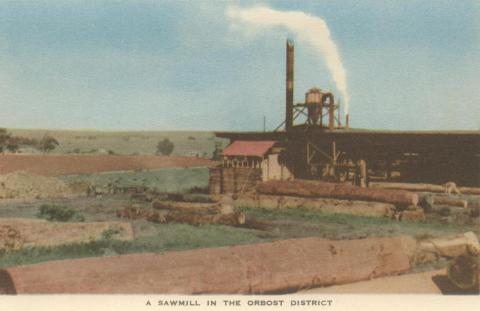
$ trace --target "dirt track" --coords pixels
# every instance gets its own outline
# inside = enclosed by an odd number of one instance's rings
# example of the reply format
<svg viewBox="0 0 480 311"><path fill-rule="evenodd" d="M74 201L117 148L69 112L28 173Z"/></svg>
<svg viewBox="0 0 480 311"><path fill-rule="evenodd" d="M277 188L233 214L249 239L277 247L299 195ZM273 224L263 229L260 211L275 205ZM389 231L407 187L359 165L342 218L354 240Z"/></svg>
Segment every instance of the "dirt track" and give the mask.
<svg viewBox="0 0 480 311"><path fill-rule="evenodd" d="M440 280L439 284L446 283L446 272L444 269L434 271L396 276L391 276L365 281L358 282L349 284L317 288L302 291L301 294L322 294L326 293L339 294L424 294L441 294L442 290L434 280Z"/></svg>
<svg viewBox="0 0 480 311"><path fill-rule="evenodd" d="M451 282L447 276L446 268L438 270L394 276L390 276L347 284L325 287L315 288L302 291L298 293L311 295L320 294L432 294L455 295L479 295L478 289L473 289L463 290L458 288Z"/></svg>
<svg viewBox="0 0 480 311"><path fill-rule="evenodd" d="M105 155L0 155L0 174L4 174L16 171L26 171L35 174L46 176L56 176L114 171L167 168L172 167L181 167L210 166L215 163L208 159L193 157L178 157L145 155L139 156Z"/></svg>

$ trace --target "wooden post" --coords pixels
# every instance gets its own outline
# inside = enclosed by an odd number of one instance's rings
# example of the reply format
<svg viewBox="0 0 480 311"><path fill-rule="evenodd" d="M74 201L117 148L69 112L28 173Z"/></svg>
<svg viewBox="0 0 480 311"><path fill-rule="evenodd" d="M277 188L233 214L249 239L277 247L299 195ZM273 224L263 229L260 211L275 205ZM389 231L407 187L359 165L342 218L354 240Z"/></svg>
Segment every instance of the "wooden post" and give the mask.
<svg viewBox="0 0 480 311"><path fill-rule="evenodd" d="M362 159L359 161L360 171L360 187L367 187L367 172L366 161Z"/></svg>

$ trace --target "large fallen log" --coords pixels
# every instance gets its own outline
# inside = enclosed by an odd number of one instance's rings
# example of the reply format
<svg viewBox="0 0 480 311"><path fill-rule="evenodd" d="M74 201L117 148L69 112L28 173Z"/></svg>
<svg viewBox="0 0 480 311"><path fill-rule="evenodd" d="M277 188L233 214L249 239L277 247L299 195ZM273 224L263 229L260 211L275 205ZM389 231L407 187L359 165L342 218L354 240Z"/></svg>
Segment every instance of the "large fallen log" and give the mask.
<svg viewBox="0 0 480 311"><path fill-rule="evenodd" d="M207 224L218 224L234 226L239 225L245 224L246 218L245 214L240 212L236 212L225 214L221 213L217 214L202 214L179 212L170 212L165 215L165 222L167 223L171 222L186 223L197 226Z"/></svg>
<svg viewBox="0 0 480 311"><path fill-rule="evenodd" d="M439 256L452 258L464 255L480 256L480 245L475 233L471 232L465 232L467 233L443 237L432 238L421 240L418 245L418 253L426 253L424 252L434 253Z"/></svg>
<svg viewBox="0 0 480 311"><path fill-rule="evenodd" d="M409 258L403 245L411 242L409 237L394 237L339 241L316 238L293 239L260 244L169 252L158 254L140 254L95 258L55 261L27 266L20 266L4 270L11 282L0 284L0 292L12 291L21 294L51 294L62 293L75 294L79 293L128 294L140 293L145 294L255 294L291 292L312 287L348 283L407 272L410 268Z"/></svg>
<svg viewBox="0 0 480 311"><path fill-rule="evenodd" d="M221 212L221 205L218 203L203 203L183 202L179 202L163 200L158 200L151 203L154 209L162 210L181 211L191 213L191 212L202 213L217 213Z"/></svg>
<svg viewBox="0 0 480 311"><path fill-rule="evenodd" d="M187 211L165 210L154 210L136 207L127 207L117 212L118 217L130 219L142 219L158 223L169 223L173 222L180 223L185 223L197 226L199 225L212 224L230 225L232 226L245 224L246 219L245 214L240 212L222 213L210 214Z"/></svg>
<svg viewBox="0 0 480 311"><path fill-rule="evenodd" d="M430 213L435 213L441 216L459 215L463 214L465 215L469 215L470 211L465 209L461 207L450 206L440 205L432 205L425 210Z"/></svg>
<svg viewBox="0 0 480 311"><path fill-rule="evenodd" d="M314 198L274 195L256 195L252 196L244 195L238 198L233 204L237 207L241 207L246 206L264 208L304 208L310 210L334 214L345 214L366 216L373 217L391 217L394 213L395 208L394 204L376 202L343 200L334 199Z"/></svg>
<svg viewBox="0 0 480 311"><path fill-rule="evenodd" d="M422 209L418 208L419 209L411 210L404 210L398 213L395 217L396 218L401 221L425 221L426 219L425 213Z"/></svg>
<svg viewBox="0 0 480 311"><path fill-rule="evenodd" d="M110 232L109 236L114 239L125 240L132 240L134 235L131 223L121 222L62 223L43 220L16 218L0 218L0 250L4 249L8 250L39 246L53 246L65 244L88 242L105 237L105 232Z"/></svg>
<svg viewBox="0 0 480 311"><path fill-rule="evenodd" d="M435 205L439 205L454 206L461 207L465 209L468 207L468 202L465 200L447 196L445 196L436 195L432 197L433 204Z"/></svg>
<svg viewBox="0 0 480 311"><path fill-rule="evenodd" d="M465 194L480 195L480 188L478 187L458 187L458 191L459 189L460 193Z"/></svg>
<svg viewBox="0 0 480 311"><path fill-rule="evenodd" d="M405 206L414 205L415 207L418 203L418 195L414 193L405 191L397 190L378 189L364 188L350 185L330 183L317 181L297 180L287 181L269 181L261 183L256 188L257 192L261 194L284 195L294 196L313 197L335 198L339 199L356 200L382 202Z"/></svg>
<svg viewBox="0 0 480 311"><path fill-rule="evenodd" d="M440 185L420 183L409 183L387 182L370 182L369 185L370 188L379 189L402 190L408 191L431 192L441 193L445 191L445 185Z"/></svg>
<svg viewBox="0 0 480 311"><path fill-rule="evenodd" d="M369 188L380 189L403 190L410 191L427 192L442 193L446 193L446 185L440 185L420 183L408 183L386 182L369 182ZM480 188L476 187L457 187L461 194L473 194L480 195Z"/></svg>

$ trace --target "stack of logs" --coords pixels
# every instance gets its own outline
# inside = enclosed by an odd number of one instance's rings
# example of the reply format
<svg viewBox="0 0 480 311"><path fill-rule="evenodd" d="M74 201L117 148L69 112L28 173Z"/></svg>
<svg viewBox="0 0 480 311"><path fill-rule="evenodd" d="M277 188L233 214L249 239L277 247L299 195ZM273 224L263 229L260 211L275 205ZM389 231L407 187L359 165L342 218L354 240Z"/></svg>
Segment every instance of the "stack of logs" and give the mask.
<svg viewBox="0 0 480 311"><path fill-rule="evenodd" d="M394 207L394 217L399 220L414 220L421 221L425 220L425 210L440 213L454 214L458 213L467 214L471 212L468 208L469 202L461 197L444 194L418 194L412 191L423 190L434 190L438 192L441 188L445 193L445 186L424 184L372 183L372 187L364 188L346 184L340 184L317 181L296 179L288 181L279 181L273 180L257 184L255 201L274 201L277 197L279 202L283 201L296 202L295 198L319 200L343 200L343 202L358 202L363 204L356 204L359 214L367 202L376 202ZM470 193L477 193L477 188L458 187L464 191ZM342 209L336 209L342 212L353 213L351 207ZM373 216L381 214L372 210ZM386 217L390 213L383 213ZM279 208L283 204L277 204Z"/></svg>
<svg viewBox="0 0 480 311"><path fill-rule="evenodd" d="M442 185L415 183L372 182L368 185L373 189L396 190L415 191L420 192L420 203L426 212L433 212L442 216L457 215L469 215L475 217L477 217L480 212L480 188L476 187L458 187L452 182Z"/></svg>
<svg viewBox="0 0 480 311"><path fill-rule="evenodd" d="M232 167L227 168L223 167L221 168L218 167L214 168L210 168L209 175L209 193L217 195L223 193L242 193L255 188L256 183L262 180L262 171L260 168Z"/></svg>
<svg viewBox="0 0 480 311"><path fill-rule="evenodd" d="M246 219L245 214L233 211L233 208L225 212L225 206L219 203L198 203L184 202L162 201L155 201L151 203L153 209L134 206L127 207L117 212L117 217L132 219L144 219L152 222L161 223L169 223L173 222L180 223L186 223L197 226L207 224L218 224L234 226L244 224Z"/></svg>
<svg viewBox="0 0 480 311"><path fill-rule="evenodd" d="M361 204L357 204L359 213L371 216L393 216L399 220L415 220L422 221L426 219L422 209L418 208L419 196L415 193L407 191L398 190L380 189L364 188L346 184L340 184L317 181L295 179L288 181L269 181L258 184L256 189L259 196L280 196L310 198L317 200L323 200L319 198L328 198L347 201L364 202ZM370 207L365 202L379 202L385 205L384 212L380 211L373 214L373 206L372 213L363 211ZM355 214L355 206L336 210L340 212L352 213Z"/></svg>

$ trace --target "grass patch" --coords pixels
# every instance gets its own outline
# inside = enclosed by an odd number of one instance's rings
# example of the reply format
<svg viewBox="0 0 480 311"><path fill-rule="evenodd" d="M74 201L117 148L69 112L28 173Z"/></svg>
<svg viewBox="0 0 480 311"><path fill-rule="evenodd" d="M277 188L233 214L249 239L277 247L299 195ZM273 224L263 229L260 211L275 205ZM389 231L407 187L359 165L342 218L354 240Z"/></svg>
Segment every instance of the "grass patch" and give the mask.
<svg viewBox="0 0 480 311"><path fill-rule="evenodd" d="M85 217L72 208L66 205L42 204L39 209L38 217L51 221L67 222L70 221L81 222L85 220Z"/></svg>
<svg viewBox="0 0 480 311"><path fill-rule="evenodd" d="M84 182L89 183L101 188L105 188L110 184L115 184L119 187L146 187L157 190L161 192L186 192L195 187L199 188L208 187L208 168L198 167L193 168L167 168L155 170L127 172L113 172L93 174L72 175L59 177L66 182Z"/></svg>
<svg viewBox="0 0 480 311"><path fill-rule="evenodd" d="M468 231L473 231L478 233L478 228L472 225L445 224L434 221L426 222L404 221L400 222L389 218L373 217L343 214L332 214L300 208L271 209L267 209L247 207L243 207L239 209L247 214L247 219L253 219L270 222L277 228L283 238L289 236L297 237L304 236L320 236L333 239L344 239L363 238L371 236L391 236L404 234L414 236L418 238L450 234L462 233Z"/></svg>
<svg viewBox="0 0 480 311"><path fill-rule="evenodd" d="M152 235L137 238L132 241L120 241L110 239L107 235L101 240L85 243L64 245L53 247L36 247L23 249L16 251L0 251L0 267L7 267L31 264L54 260L117 255L123 254L152 252L155 253L166 251L192 249L254 243L262 240L249 230L223 226L210 225L195 227L183 224L165 224L163 225L155 225L156 232Z"/></svg>

